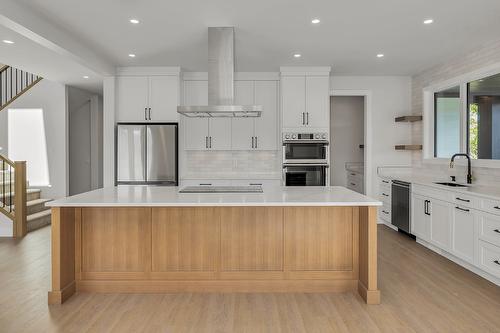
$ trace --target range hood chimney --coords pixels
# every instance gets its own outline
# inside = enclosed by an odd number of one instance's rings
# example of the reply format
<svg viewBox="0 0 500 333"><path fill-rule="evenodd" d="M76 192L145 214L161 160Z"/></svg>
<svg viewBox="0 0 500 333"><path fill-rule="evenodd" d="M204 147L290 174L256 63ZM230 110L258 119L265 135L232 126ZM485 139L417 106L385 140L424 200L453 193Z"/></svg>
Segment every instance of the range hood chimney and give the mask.
<svg viewBox="0 0 500 333"><path fill-rule="evenodd" d="M208 27L208 106L178 106L177 111L181 114L188 117L260 117L263 109L262 105L234 105L234 27Z"/></svg>

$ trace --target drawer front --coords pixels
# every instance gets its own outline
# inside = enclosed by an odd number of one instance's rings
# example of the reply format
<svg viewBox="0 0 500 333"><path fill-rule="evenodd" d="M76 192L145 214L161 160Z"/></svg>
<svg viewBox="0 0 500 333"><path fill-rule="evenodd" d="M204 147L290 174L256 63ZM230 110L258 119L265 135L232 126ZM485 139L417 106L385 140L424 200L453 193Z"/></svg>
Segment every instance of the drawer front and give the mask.
<svg viewBox="0 0 500 333"><path fill-rule="evenodd" d="M452 199L455 204L471 208L475 208L478 207L478 198L466 194L458 193L453 192L452 195L453 193Z"/></svg>
<svg viewBox="0 0 500 333"><path fill-rule="evenodd" d="M385 187L381 187L379 190L379 199L385 203L385 202L389 204L390 206L391 202L391 193L390 188Z"/></svg>
<svg viewBox="0 0 500 333"><path fill-rule="evenodd" d="M498 215L500 215L500 200L484 199L482 199L479 204L481 210L486 211L486 212Z"/></svg>
<svg viewBox="0 0 500 333"><path fill-rule="evenodd" d="M362 180L364 177L363 173L361 173L350 171L346 171L347 173L347 177L350 178L354 178L360 180Z"/></svg>
<svg viewBox="0 0 500 333"><path fill-rule="evenodd" d="M232 180L231 184L234 186L243 186L260 185L264 189L272 187L281 186L281 180L275 179L264 179L266 180L258 179L255 179L251 180Z"/></svg>
<svg viewBox="0 0 500 333"><path fill-rule="evenodd" d="M499 278L500 278L500 247L495 246L486 242L480 241L479 240L478 249L477 266L481 269Z"/></svg>
<svg viewBox="0 0 500 333"><path fill-rule="evenodd" d="M391 223L391 204L389 203L383 202L383 206L381 207L379 207L379 214L380 218L389 223Z"/></svg>
<svg viewBox="0 0 500 333"><path fill-rule="evenodd" d="M497 246L500 246L500 216L493 215L484 213L480 213L478 220L478 237L482 240L489 242Z"/></svg>
<svg viewBox="0 0 500 333"><path fill-rule="evenodd" d="M347 179L347 188L359 193L363 193L363 181L353 177L348 176Z"/></svg>

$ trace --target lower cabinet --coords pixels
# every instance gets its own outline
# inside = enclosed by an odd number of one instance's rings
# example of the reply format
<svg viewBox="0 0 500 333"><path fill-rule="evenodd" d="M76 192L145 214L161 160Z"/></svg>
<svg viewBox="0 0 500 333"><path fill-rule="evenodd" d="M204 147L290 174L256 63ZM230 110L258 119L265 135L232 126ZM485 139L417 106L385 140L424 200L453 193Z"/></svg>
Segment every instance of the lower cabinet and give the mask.
<svg viewBox="0 0 500 333"><path fill-rule="evenodd" d="M458 206L453 207L452 220L452 247L451 252L458 257L470 263L474 263L474 240L475 236L474 232L475 220L475 215L472 210Z"/></svg>
<svg viewBox="0 0 500 333"><path fill-rule="evenodd" d="M421 195L413 194L412 197L412 214L411 233L416 236L426 241L430 241L430 221L431 223L430 216L427 210L429 200Z"/></svg>
<svg viewBox="0 0 500 333"><path fill-rule="evenodd" d="M442 249L447 251L451 250L452 236L452 208L450 204L446 202L440 200L430 199L428 206L428 214L430 214L430 225L431 229L430 236L430 242L434 244Z"/></svg>

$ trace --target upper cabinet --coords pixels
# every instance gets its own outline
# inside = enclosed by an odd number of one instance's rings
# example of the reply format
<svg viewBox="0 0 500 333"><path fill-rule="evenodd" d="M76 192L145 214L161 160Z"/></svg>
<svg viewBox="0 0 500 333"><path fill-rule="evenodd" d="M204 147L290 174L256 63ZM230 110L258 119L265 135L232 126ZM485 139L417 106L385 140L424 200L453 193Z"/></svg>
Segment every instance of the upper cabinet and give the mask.
<svg viewBox="0 0 500 333"><path fill-rule="evenodd" d="M281 67L281 84L282 118L283 128L288 129L310 128L314 129L318 128L329 128L329 67L315 67L311 68L295 67Z"/></svg>
<svg viewBox="0 0 500 333"><path fill-rule="evenodd" d="M263 105L263 111L261 117L255 118L232 118L232 150L276 150L278 139L278 81L250 80L243 81L235 81L235 104L242 105Z"/></svg>
<svg viewBox="0 0 500 333"><path fill-rule="evenodd" d="M120 122L178 122L177 106L179 105L180 85L178 68L170 69L161 69L157 68L149 69L124 68L119 71L119 75L116 82L116 119Z"/></svg>
<svg viewBox="0 0 500 333"><path fill-rule="evenodd" d="M184 133L185 150L231 150L231 118L215 118L211 119L207 118L187 117L183 116L181 129ZM186 80L184 83L184 105L208 105L208 82L205 80Z"/></svg>

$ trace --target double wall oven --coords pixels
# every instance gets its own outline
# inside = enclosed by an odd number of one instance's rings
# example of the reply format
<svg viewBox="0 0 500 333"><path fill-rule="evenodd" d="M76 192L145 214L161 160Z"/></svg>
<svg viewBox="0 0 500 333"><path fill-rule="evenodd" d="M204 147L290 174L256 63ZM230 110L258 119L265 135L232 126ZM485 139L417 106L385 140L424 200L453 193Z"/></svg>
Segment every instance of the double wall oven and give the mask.
<svg viewBox="0 0 500 333"><path fill-rule="evenodd" d="M285 186L325 186L329 185L329 142L327 133L283 133L283 182Z"/></svg>

